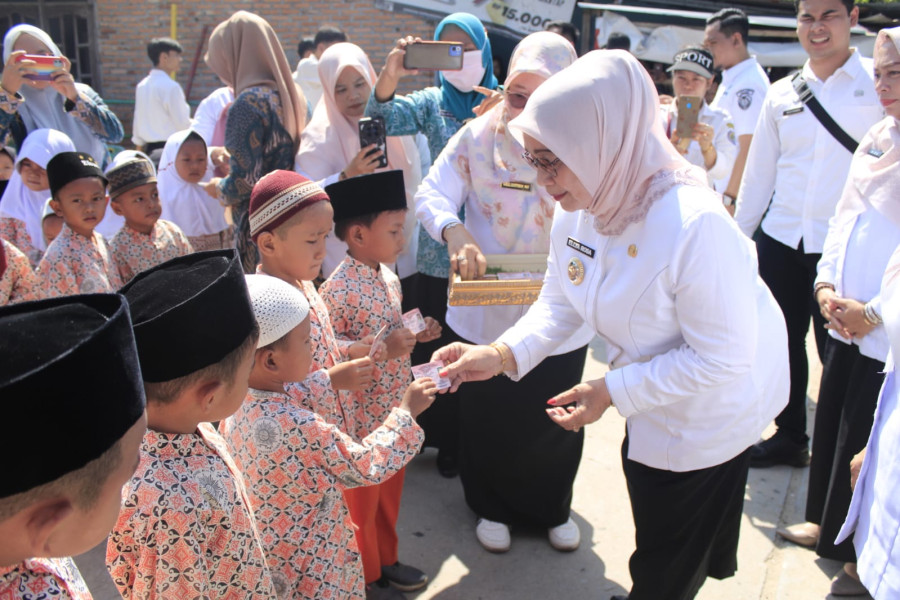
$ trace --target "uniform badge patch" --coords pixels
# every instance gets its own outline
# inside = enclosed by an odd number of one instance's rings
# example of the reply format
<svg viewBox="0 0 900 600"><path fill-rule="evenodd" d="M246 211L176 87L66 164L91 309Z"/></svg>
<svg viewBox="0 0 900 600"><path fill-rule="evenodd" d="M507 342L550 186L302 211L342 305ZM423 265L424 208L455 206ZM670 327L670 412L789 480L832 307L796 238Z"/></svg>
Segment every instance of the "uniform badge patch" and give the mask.
<svg viewBox="0 0 900 600"><path fill-rule="evenodd" d="M738 144L737 143L735 131L733 128L729 128L727 132L727 137L728 141L734 145Z"/></svg>
<svg viewBox="0 0 900 600"><path fill-rule="evenodd" d="M744 89L737 92L738 105L742 110L746 110L752 105L753 95L755 90L751 89Z"/></svg>

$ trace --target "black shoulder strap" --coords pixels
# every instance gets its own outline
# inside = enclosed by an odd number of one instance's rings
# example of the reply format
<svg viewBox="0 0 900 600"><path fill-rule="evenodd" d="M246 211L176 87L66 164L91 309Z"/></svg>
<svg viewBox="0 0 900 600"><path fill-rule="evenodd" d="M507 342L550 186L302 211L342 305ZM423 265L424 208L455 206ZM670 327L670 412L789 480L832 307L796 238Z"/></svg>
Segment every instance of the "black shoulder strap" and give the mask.
<svg viewBox="0 0 900 600"><path fill-rule="evenodd" d="M799 70L792 78L792 84L799 97L801 102L809 108L813 114L831 135L853 155L858 147L858 142L843 129L840 126L830 115L816 98L806 82L802 77L802 73Z"/></svg>

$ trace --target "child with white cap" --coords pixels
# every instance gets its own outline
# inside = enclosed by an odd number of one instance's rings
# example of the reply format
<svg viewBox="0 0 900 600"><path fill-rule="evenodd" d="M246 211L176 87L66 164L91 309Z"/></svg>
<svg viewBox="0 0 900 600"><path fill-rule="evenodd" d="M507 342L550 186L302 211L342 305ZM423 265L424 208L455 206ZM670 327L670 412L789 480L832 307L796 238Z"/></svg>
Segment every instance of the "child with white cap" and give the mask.
<svg viewBox="0 0 900 600"><path fill-rule="evenodd" d="M342 490L378 484L392 477L418 453L425 437L414 418L433 403L437 389L430 377L417 380L408 386L399 407L392 409L383 424L359 442L296 402L284 386L305 379L313 359L310 344L310 305L301 291L283 280L262 274L246 276L252 307L261 331L250 375L248 396L237 412L222 423L221 428L233 456L244 477L279 598L365 598L362 564Z"/></svg>

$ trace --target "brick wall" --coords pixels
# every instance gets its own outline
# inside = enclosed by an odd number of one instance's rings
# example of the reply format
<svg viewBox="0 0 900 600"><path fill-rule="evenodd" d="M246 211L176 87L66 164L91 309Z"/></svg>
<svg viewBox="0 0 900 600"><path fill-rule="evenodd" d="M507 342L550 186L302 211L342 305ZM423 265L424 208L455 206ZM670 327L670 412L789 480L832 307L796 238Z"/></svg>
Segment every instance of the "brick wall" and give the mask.
<svg viewBox="0 0 900 600"><path fill-rule="evenodd" d="M373 0L306 0L302 2L278 0L255 2L235 0L192 0L178 3L177 36L185 51L178 82L186 88L192 61L202 41L203 45L189 100L198 101L222 84L203 61L208 36L214 26L238 10L249 10L267 19L278 34L290 65L295 68L298 59L296 47L302 36L312 36L322 24L336 24L346 31L351 41L365 49L378 73L398 36L409 34L431 39L436 22L413 16L401 15L375 8ZM117 103L121 101L134 102L134 86L144 77L151 66L144 47L150 38L170 35L170 2L157 0L133 2L118 0L96 0L99 38L99 60L102 84L102 94L120 118L126 130L126 145L130 144L132 105ZM430 85L433 79L425 74L401 81L400 92L406 92ZM209 25L207 39L201 40L203 25Z"/></svg>

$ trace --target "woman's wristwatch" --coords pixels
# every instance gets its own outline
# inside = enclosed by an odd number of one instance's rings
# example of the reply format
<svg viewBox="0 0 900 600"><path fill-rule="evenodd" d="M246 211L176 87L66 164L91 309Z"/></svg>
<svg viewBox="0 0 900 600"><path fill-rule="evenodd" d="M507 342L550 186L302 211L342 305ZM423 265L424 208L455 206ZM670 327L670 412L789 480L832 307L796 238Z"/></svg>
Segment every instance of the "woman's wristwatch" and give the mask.
<svg viewBox="0 0 900 600"><path fill-rule="evenodd" d="M724 207L730 207L736 205L736 198L726 193L722 193L722 200Z"/></svg>

